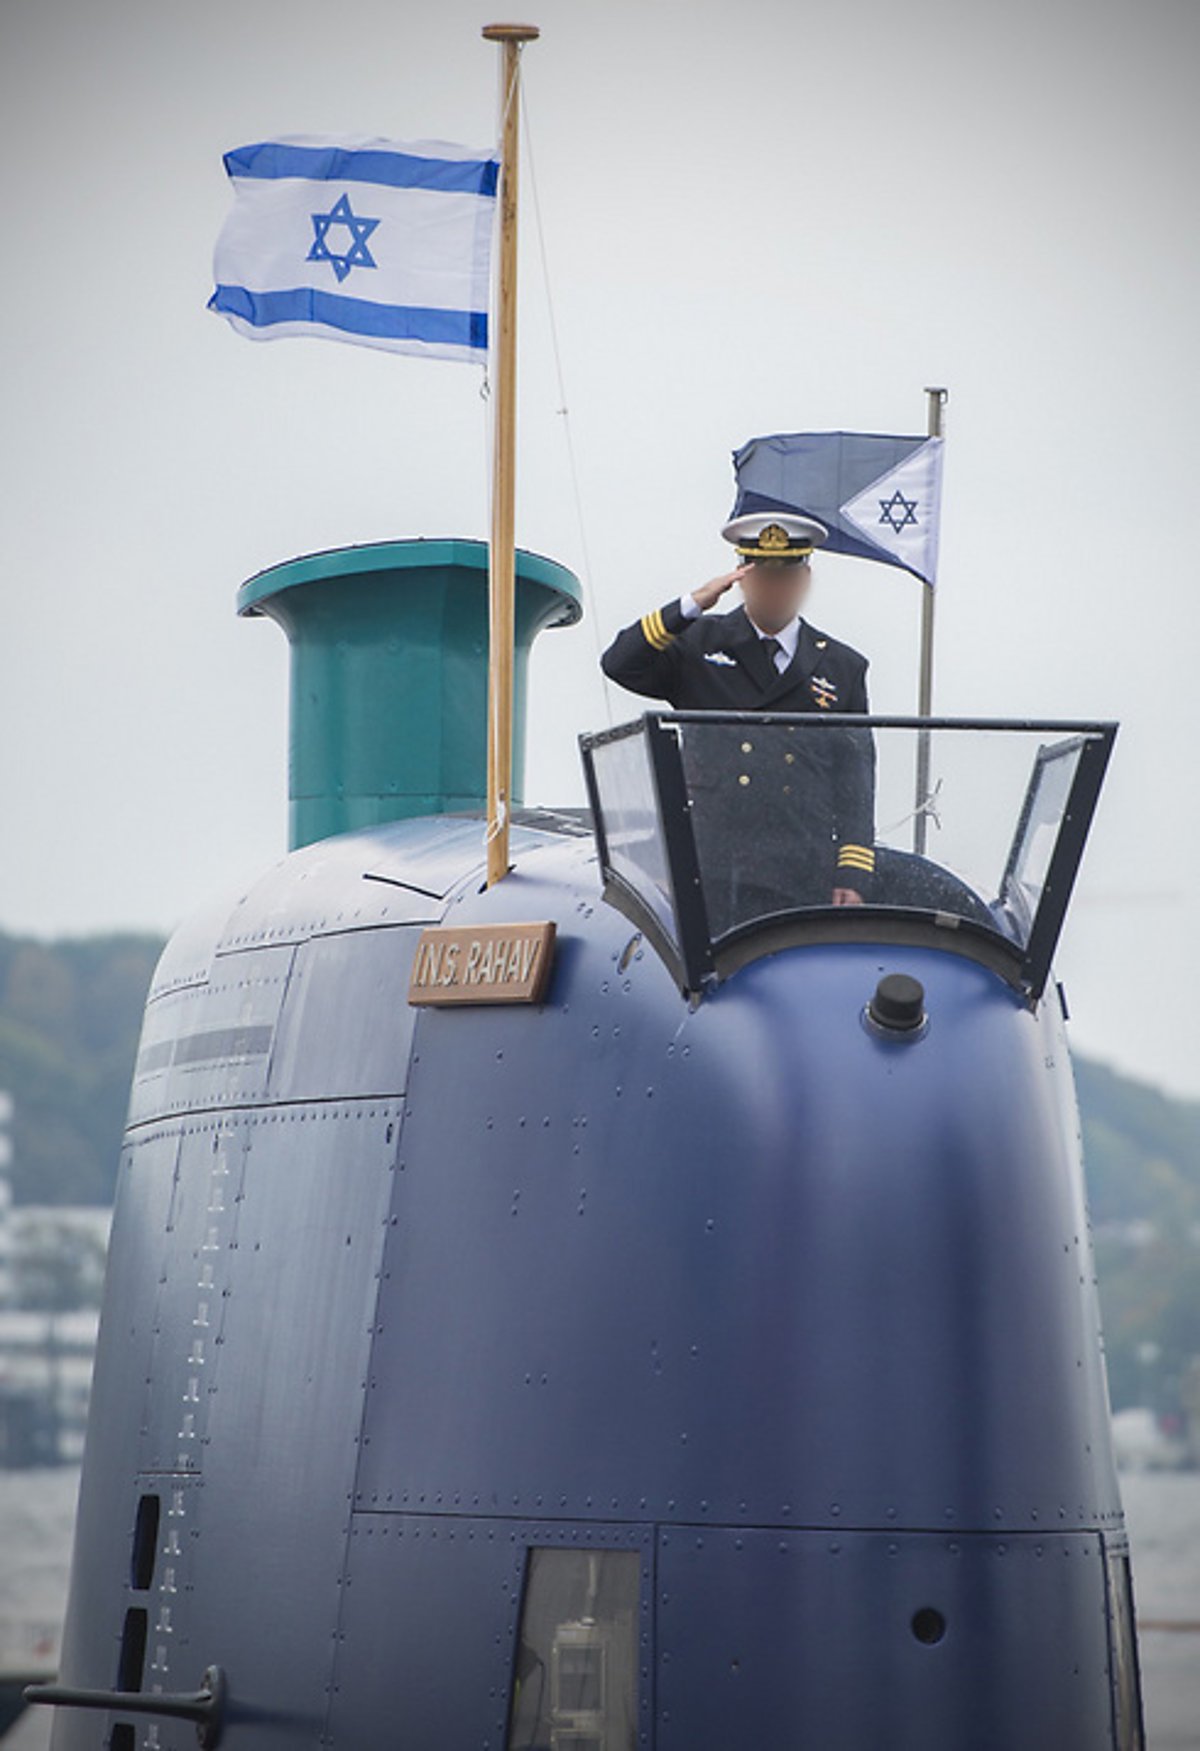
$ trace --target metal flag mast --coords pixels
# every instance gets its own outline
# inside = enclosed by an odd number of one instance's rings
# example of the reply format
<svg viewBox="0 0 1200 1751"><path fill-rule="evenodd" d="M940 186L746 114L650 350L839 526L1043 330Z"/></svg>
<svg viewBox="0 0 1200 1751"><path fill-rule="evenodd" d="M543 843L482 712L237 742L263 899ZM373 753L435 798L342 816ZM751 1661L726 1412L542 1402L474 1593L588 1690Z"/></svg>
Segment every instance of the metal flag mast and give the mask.
<svg viewBox="0 0 1200 1751"><path fill-rule="evenodd" d="M922 580L922 601L918 716L928 718L932 713L934 614L934 584L928 580ZM914 851L921 856L925 854L928 818L927 812L930 760L930 738L928 729L918 733L915 793L914 833ZM927 387L927 437L944 436L944 409L950 393L945 387Z"/></svg>
<svg viewBox="0 0 1200 1751"><path fill-rule="evenodd" d="M523 43L539 38L539 29L533 25L496 23L482 27L482 36L502 46L500 97L501 170L499 190L499 244L495 308L493 474L489 566L489 695L487 769L487 883L494 886L508 871L513 727L515 518L516 336L519 61Z"/></svg>

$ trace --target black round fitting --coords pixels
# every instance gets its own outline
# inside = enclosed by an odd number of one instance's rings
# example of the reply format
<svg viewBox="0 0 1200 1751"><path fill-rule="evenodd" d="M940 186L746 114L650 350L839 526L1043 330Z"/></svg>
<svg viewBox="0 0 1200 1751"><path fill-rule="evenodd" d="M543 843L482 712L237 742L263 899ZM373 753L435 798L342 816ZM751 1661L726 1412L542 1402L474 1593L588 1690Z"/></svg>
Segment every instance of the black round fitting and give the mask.
<svg viewBox="0 0 1200 1751"><path fill-rule="evenodd" d="M942 1640L946 1632L946 1620L943 1614L935 1608L925 1607L916 1612L911 1621L912 1633L917 1640L925 1645L934 1646Z"/></svg>
<svg viewBox="0 0 1200 1751"><path fill-rule="evenodd" d="M878 1027L901 1033L908 1033L919 1029L925 1021L924 1000L925 995L923 986L916 978L900 973L891 973L881 978L868 1006L868 1018Z"/></svg>

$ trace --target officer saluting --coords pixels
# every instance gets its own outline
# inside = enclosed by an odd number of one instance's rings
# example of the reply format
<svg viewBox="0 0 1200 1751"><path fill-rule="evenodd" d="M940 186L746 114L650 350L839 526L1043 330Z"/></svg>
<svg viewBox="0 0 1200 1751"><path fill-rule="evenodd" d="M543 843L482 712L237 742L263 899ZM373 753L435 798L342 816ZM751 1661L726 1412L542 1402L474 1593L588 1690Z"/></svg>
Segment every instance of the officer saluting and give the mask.
<svg viewBox="0 0 1200 1751"><path fill-rule="evenodd" d="M740 566L652 612L619 633L601 659L605 674L634 693L667 700L677 710L867 713L866 658L813 627L799 616L811 582L810 556L828 533L815 519L773 512L740 515L721 531L738 549ZM854 905L868 897L873 867L873 752L865 733L833 731L799 735L786 753L779 735L726 741L731 753L719 778L710 760L707 786L723 792L729 843L749 831L754 833L755 881L743 869L727 924L748 916L746 888L758 888L758 911L776 909L782 903ZM736 583L742 587L743 605L723 614L707 613ZM797 861L805 865L809 880L797 880ZM733 753L760 758L733 761Z"/></svg>

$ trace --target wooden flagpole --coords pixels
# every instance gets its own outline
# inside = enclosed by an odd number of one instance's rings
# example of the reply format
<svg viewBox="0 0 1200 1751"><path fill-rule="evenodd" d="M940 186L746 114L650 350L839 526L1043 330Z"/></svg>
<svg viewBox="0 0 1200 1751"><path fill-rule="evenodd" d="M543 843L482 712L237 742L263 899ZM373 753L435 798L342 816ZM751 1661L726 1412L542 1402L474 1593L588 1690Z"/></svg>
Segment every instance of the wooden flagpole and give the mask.
<svg viewBox="0 0 1200 1751"><path fill-rule="evenodd" d="M925 719L932 715L932 697L934 638L934 585L927 581L922 581L922 603L918 715ZM925 806L928 800L930 761L930 737L928 729L918 731L914 826L914 851L921 856L925 854L928 818ZM949 391L940 387L927 388L927 437L944 436L944 410Z"/></svg>
<svg viewBox="0 0 1200 1751"><path fill-rule="evenodd" d="M515 555L516 316L519 63L522 45L540 36L537 26L493 23L482 28L483 37L502 46L500 97L501 166L499 193L499 254L496 285L492 512L489 558L489 651L487 797L487 883L491 887L508 872L513 730Z"/></svg>

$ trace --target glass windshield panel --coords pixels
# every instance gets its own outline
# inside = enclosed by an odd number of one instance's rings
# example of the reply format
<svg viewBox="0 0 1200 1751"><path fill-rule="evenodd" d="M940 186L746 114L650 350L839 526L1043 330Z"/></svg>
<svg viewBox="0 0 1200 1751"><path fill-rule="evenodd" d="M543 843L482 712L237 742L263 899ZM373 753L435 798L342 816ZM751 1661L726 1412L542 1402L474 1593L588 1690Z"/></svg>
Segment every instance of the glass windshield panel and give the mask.
<svg viewBox="0 0 1200 1751"><path fill-rule="evenodd" d="M986 928L1025 948L1086 737L1079 734L1050 747L1036 730L862 727L813 719L736 723L687 719L677 725L710 933L714 941L761 916L859 901L875 906L946 914ZM920 736L927 737L929 785L919 811L914 790ZM916 853L918 813L924 818L924 851Z"/></svg>
<svg viewBox="0 0 1200 1751"><path fill-rule="evenodd" d="M1030 928L1045 888L1051 857L1057 840L1086 738L1075 736L1038 749L1005 876L1003 892L1006 905L1027 932Z"/></svg>
<svg viewBox="0 0 1200 1751"><path fill-rule="evenodd" d="M710 932L714 940L752 919L784 910L831 905L835 887L863 888L874 843L875 744L869 729L821 725L815 734L803 723L764 722L739 724L687 722L680 726L682 759ZM844 882L837 866L844 847L847 860Z"/></svg>
<svg viewBox="0 0 1200 1751"><path fill-rule="evenodd" d="M592 767L601 810L610 868L644 898L668 934L673 934L672 889L655 785L645 732L639 724L633 733L598 742L591 751Z"/></svg>
<svg viewBox="0 0 1200 1751"><path fill-rule="evenodd" d="M677 766L688 809L663 831L645 722L584 743L607 845L607 871L633 890L669 939L684 947L688 976L697 984L705 976L693 946L715 944L766 918L858 904L929 918L939 926L969 924L1005 943L1021 965L1040 909L1048 917L1033 978L1043 976L1086 832L1113 726L898 722L795 716L651 713L659 762ZM1075 795L1086 817L1073 820L1057 894L1049 895L1048 878ZM1082 761L1095 755L1091 778L1079 789ZM928 775L919 800L915 788L921 771Z"/></svg>
<svg viewBox="0 0 1200 1751"><path fill-rule="evenodd" d="M539 1547L530 1551L515 1667L508 1744L509 1751L634 1751L637 1738L636 1637L639 1596L639 1559L636 1551L584 1551Z"/></svg>

